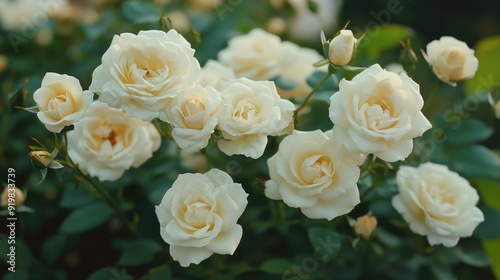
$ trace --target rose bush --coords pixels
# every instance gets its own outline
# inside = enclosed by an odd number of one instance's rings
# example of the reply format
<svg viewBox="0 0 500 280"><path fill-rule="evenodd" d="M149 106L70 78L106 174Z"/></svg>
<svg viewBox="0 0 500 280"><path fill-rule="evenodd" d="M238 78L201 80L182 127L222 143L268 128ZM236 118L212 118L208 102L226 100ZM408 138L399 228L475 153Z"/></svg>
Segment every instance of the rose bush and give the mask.
<svg viewBox="0 0 500 280"><path fill-rule="evenodd" d="M248 195L241 186L241 184L234 183L231 177L226 173L217 169L212 169L204 174L182 174L176 179L171 188L167 190L160 204L156 208L156 212L160 225L160 233L164 241L170 244L170 253L174 260L178 261L182 267L186 267L193 263L197 264L209 257L214 253L221 254L233 254L239 243L243 233L242 227L236 222L246 208Z"/></svg>

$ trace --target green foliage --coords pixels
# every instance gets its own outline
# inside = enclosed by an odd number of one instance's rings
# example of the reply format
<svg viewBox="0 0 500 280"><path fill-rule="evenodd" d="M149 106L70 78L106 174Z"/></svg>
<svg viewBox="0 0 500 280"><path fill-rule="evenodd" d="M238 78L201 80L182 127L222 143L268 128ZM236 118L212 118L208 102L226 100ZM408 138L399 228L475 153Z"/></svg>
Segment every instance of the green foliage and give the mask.
<svg viewBox="0 0 500 280"><path fill-rule="evenodd" d="M105 222L112 216L113 210L107 205L103 203L92 203L92 204L81 207L74 210L65 218L59 229L59 232L65 234L71 234L84 232L92 229L99 226Z"/></svg>
<svg viewBox="0 0 500 280"><path fill-rule="evenodd" d="M500 86L500 69L497 67L500 63L500 35L495 37L491 37L480 41L475 48L475 55L480 62L478 66L478 69L474 77L466 82L466 90L468 94L473 94L483 90L491 90Z"/></svg>

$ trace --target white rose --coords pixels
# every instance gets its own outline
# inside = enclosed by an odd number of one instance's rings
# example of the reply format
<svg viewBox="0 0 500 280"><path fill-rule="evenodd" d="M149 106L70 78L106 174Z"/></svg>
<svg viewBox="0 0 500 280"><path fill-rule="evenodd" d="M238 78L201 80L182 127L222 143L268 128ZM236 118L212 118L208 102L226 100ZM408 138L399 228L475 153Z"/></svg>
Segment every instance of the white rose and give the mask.
<svg viewBox="0 0 500 280"><path fill-rule="evenodd" d="M210 86L215 87L220 79L232 79L236 78L234 71L230 68L214 60L208 60L201 70L198 83L203 86Z"/></svg>
<svg viewBox="0 0 500 280"><path fill-rule="evenodd" d="M119 179L131 166L138 167L151 157L153 152L159 148L161 139L157 130L151 123L143 121L137 118L131 117L119 109L112 108L101 102L97 101L91 104L85 115L80 121L75 124L74 130L68 132L67 136L68 142L67 147L69 155L73 162L77 164L80 170L84 173L97 178L102 181L113 181Z"/></svg>
<svg viewBox="0 0 500 280"><path fill-rule="evenodd" d="M337 140L345 144L348 150L365 154L372 154L388 162L403 160L413 151L413 138L421 136L425 131L431 128L431 124L421 112L423 101L419 91L419 85L404 73L399 75L383 70L379 65L375 64L354 77L351 81L341 80L339 86L339 91L333 94L329 110L330 118L335 125L333 131Z"/></svg>
<svg viewBox="0 0 500 280"><path fill-rule="evenodd" d="M254 81L244 78L241 78L229 81L221 81L221 89L220 93L224 105L218 115L218 129L222 132L223 138L218 141L218 145L222 152L228 155L239 154L254 158L261 157L267 144L267 135L274 135L283 134L285 129L289 127L293 122L293 113L295 109L294 104L287 100L281 99L276 90L274 83L269 81Z"/></svg>
<svg viewBox="0 0 500 280"><path fill-rule="evenodd" d="M42 80L41 87L33 93L33 97L39 111L36 115L49 131L59 133L65 127L73 124L82 118L93 99L93 93L89 91L83 91L79 81L75 78L67 75L62 75L54 73L47 73Z"/></svg>
<svg viewBox="0 0 500 280"><path fill-rule="evenodd" d="M242 238L242 227L236 223L247 205L247 194L239 183L234 183L228 174L215 168L204 174L196 173L181 174L165 194L160 204L156 208L156 212L160 225L160 233L164 241L170 245L170 253L174 260L179 261L181 266L186 267L193 263L198 264L209 257L214 253L221 254L233 254Z"/></svg>
<svg viewBox="0 0 500 280"><path fill-rule="evenodd" d="M281 97L286 98L304 98L313 90L307 83L307 79L316 69L313 65L324 58L314 50L306 48L302 48L289 42L285 42L282 44L287 44L291 46L290 48L294 50L292 62L286 69L284 69L280 76L285 79L295 82L297 86L294 88L289 90L278 88L278 91Z"/></svg>
<svg viewBox="0 0 500 280"><path fill-rule="evenodd" d="M357 40L354 36L351 30L341 30L339 35L338 35L331 40L329 46L329 59L334 65L341 66L347 65L354 58L355 54L356 44Z"/></svg>
<svg viewBox="0 0 500 280"><path fill-rule="evenodd" d="M270 180L266 182L265 194L269 199L282 200L290 207L298 207L307 217L315 219L332 219L350 212L360 201L359 192L356 184L359 178L360 170L356 164L360 164L362 158L360 154L352 154L346 151L343 146L331 137L331 132L327 135L319 130L308 132L294 131L292 135L287 136L280 144L278 152L267 161L270 174Z"/></svg>
<svg viewBox="0 0 500 280"><path fill-rule="evenodd" d="M100 93L100 100L115 108L121 108L131 116L138 117L147 121L157 118L169 99L176 97L179 91L187 87L193 86L197 80L200 69L199 63L194 56L194 52L189 43L178 33L173 29L166 33L158 30L140 31L137 35L126 33L114 37L110 47L102 57L102 64L94 70L90 90Z"/></svg>
<svg viewBox="0 0 500 280"><path fill-rule="evenodd" d="M439 40L435 40L428 44L424 56L426 60L432 68L433 71L438 78L444 82L454 85L456 81L472 78L477 70L478 66L478 60L474 55L474 50L470 49L467 44L452 37L444 36Z"/></svg>
<svg viewBox="0 0 500 280"><path fill-rule="evenodd" d="M218 60L223 64L233 69L238 77L244 77L255 80L270 80L280 75L280 74L294 58L291 55L293 51L286 46L282 44L280 37L259 29L253 29L250 33L235 37L229 40L228 47L218 53Z"/></svg>
<svg viewBox="0 0 500 280"><path fill-rule="evenodd" d="M177 98L173 99L168 103L160 117L164 121L170 123L173 127L172 136L181 149L191 148L200 149L206 147L213 132L217 124L217 116L221 103L221 99L218 92L214 88L210 87L195 86L181 91Z"/></svg>
<svg viewBox="0 0 500 280"><path fill-rule="evenodd" d="M475 189L463 178L443 165L431 163L424 163L417 168L406 166L401 166L397 174L397 181L399 192L392 200L392 205L404 218L413 232L426 236L430 245L442 244L447 247L455 246L458 242L460 237L470 237L478 224L485 220L483 214L476 206L479 197Z"/></svg>

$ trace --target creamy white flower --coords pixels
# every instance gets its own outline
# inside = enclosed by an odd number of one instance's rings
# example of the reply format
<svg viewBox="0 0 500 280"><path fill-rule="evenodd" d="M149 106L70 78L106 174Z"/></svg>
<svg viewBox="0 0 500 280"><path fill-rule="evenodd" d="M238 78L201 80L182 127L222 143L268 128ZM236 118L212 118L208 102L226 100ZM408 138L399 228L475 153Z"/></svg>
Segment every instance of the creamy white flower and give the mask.
<svg viewBox="0 0 500 280"><path fill-rule="evenodd" d="M68 132L67 136L68 142L67 147L69 155L73 162L77 164L80 170L84 173L97 178L102 181L113 181L118 179L131 167L138 167L151 157L153 152L159 148L161 139L157 130L151 123L129 116L121 110L109 107L107 104L97 101L92 103L83 118L75 124L74 130Z"/></svg>
<svg viewBox="0 0 500 280"><path fill-rule="evenodd" d="M435 40L428 44L424 56L426 60L431 66L433 71L438 78L444 82L454 85L456 81L472 78L476 73L478 66L478 60L474 55L474 50L470 49L467 44L452 37L446 36L442 36L439 40Z"/></svg>
<svg viewBox="0 0 500 280"><path fill-rule="evenodd" d="M329 220L350 212L360 201L358 188L356 184L359 178L360 171L357 165L361 163L361 154L353 154L345 150L345 148L333 138L331 133L326 134L317 130L309 132L295 131L281 142L277 153L267 161L270 174L270 180L266 182L265 194L269 199L282 200L290 207L298 207L308 218L319 219L323 218Z"/></svg>
<svg viewBox="0 0 500 280"><path fill-rule="evenodd" d="M232 79L236 78L234 71L230 68L214 60L208 60L201 70L198 83L202 86L209 86L216 87L219 80L222 79Z"/></svg>
<svg viewBox="0 0 500 280"><path fill-rule="evenodd" d="M284 130L288 128L293 122L293 113L295 109L294 104L287 100L281 99L276 90L274 83L269 81L254 81L244 78L227 81L221 79L220 86L221 90L220 93L224 104L218 115L218 129L221 131L224 138L218 141L218 145L222 152L228 155L239 154L254 158L261 157L267 144L267 135L274 135L285 134Z"/></svg>
<svg viewBox="0 0 500 280"><path fill-rule="evenodd" d="M42 81L40 88L33 93L33 98L36 103L38 110L37 116L49 131L59 133L65 127L73 124L82 118L93 99L93 93L89 91L83 91L79 81L75 77L53 73L46 73Z"/></svg>
<svg viewBox="0 0 500 280"><path fill-rule="evenodd" d="M330 41L329 48L329 59L334 65L341 66L347 65L353 59L355 55L356 45L357 40L354 36L351 30L346 30L344 29L340 31L340 34L335 37Z"/></svg>
<svg viewBox="0 0 500 280"><path fill-rule="evenodd" d="M285 42L282 44L288 44L293 51L292 57L293 57L291 64L285 69L283 71L280 76L285 79L293 82L297 85L295 88L287 90L278 87L278 92L282 98L304 98L311 92L312 88L307 83L307 79L316 69L313 65L325 58L314 50L306 48L302 48L289 42ZM326 70L324 66L320 70Z"/></svg>
<svg viewBox="0 0 500 280"><path fill-rule="evenodd" d="M363 236L365 238L369 238L372 234L377 225L377 220L375 217L368 215L363 215L365 216L358 217L356 221L352 225L357 235Z"/></svg>
<svg viewBox="0 0 500 280"><path fill-rule="evenodd" d="M221 105L221 99L218 92L214 88L210 87L197 86L187 89L181 91L177 98L171 100L165 108L160 118L173 126L172 136L181 149L190 148L200 149L207 146L210 138L217 124L217 114Z"/></svg>
<svg viewBox="0 0 500 280"><path fill-rule="evenodd" d="M280 75L281 72L288 67L293 58L291 55L293 51L286 45L282 44L281 39L275 35L259 29L255 29L247 34L238 36L230 39L227 48L219 52L218 59L221 63L233 69L238 77L244 77L255 80L270 80Z"/></svg>
<svg viewBox="0 0 500 280"><path fill-rule="evenodd" d="M330 118L335 125L333 131L337 140L345 144L348 150L365 154L372 154L386 161L391 162L405 159L413 150L413 138L421 136L425 131L431 128L431 124L421 112L424 103L417 84L403 72L399 75L384 70L376 63L362 72L349 81L342 79L339 85L339 91L333 94L329 110Z"/></svg>
<svg viewBox="0 0 500 280"><path fill-rule="evenodd" d="M318 6L318 11L314 13L309 9L307 0L287 0L293 7L296 13L290 20L288 26L289 26L288 30L291 37L295 38L301 41L309 41L313 42L317 39L317 35L323 30L328 33L333 31L337 23L336 22L338 18L337 15L341 9L343 1L341 0L313 0Z"/></svg>
<svg viewBox="0 0 500 280"><path fill-rule="evenodd" d="M198 264L209 257L214 253L219 254L233 254L242 238L242 227L236 223L247 205L247 194L239 183L234 183L228 174L217 169L213 169L204 174L196 173L181 174L167 191L160 204L156 208L156 212L160 225L160 233L164 241L170 245L170 253L174 260L178 261L182 267L186 267L193 263Z"/></svg>
<svg viewBox="0 0 500 280"><path fill-rule="evenodd" d="M392 205L403 217L413 232L426 236L430 245L442 244L447 247L455 246L461 237L470 237L478 224L485 220L483 214L476 206L479 197L475 189L463 178L443 165L431 163L424 163L417 168L406 166L401 166L397 174L397 181L399 192L392 200Z"/></svg>
<svg viewBox="0 0 500 280"><path fill-rule="evenodd" d="M67 0L2 0L0 3L0 21L4 30L31 32L35 32L48 24L48 18L56 16L67 8L68 5Z"/></svg>
<svg viewBox="0 0 500 280"><path fill-rule="evenodd" d="M111 45L102 58L102 64L94 70L90 90L100 93L100 100L115 108L121 108L131 116L138 117L147 121L157 118L169 99L176 97L180 90L194 85L199 77L200 65L194 56L194 51L187 40L173 29L166 33L158 30L140 31L137 35L126 33L114 37Z"/></svg>

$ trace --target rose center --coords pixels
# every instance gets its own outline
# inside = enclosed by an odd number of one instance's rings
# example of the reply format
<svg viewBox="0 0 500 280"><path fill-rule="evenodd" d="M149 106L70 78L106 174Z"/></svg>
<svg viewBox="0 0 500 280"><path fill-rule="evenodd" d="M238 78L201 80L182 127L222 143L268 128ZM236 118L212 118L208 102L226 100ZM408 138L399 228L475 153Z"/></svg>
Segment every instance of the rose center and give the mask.
<svg viewBox="0 0 500 280"><path fill-rule="evenodd" d="M52 110L56 110L59 105L59 104L63 103L67 101L67 96L65 95L59 95L54 97L53 97L49 100L48 105L48 107Z"/></svg>
<svg viewBox="0 0 500 280"><path fill-rule="evenodd" d="M185 213L184 216L186 222L190 225L196 227L201 227L206 225L207 223L207 219L210 213L211 208L207 203L203 202L194 202L196 203L186 204L187 208Z"/></svg>
<svg viewBox="0 0 500 280"><path fill-rule="evenodd" d="M193 99L189 99L186 103L185 101L182 112L183 116L185 117L197 114L197 113L205 111L206 108L203 102L200 98L191 98Z"/></svg>
<svg viewBox="0 0 500 280"><path fill-rule="evenodd" d="M249 120L253 119L257 117L259 112L258 111L253 104L246 101L247 100L243 100L238 103L238 104L235 110L234 109L233 117L238 119L245 120Z"/></svg>
<svg viewBox="0 0 500 280"><path fill-rule="evenodd" d="M301 166L301 173L302 177L306 182L311 183L316 183L324 180L334 175L333 165L329 157L322 155L314 155L306 158L303 162Z"/></svg>
<svg viewBox="0 0 500 280"><path fill-rule="evenodd" d="M464 64L465 58L459 50L453 50L451 51L450 51L447 57L446 62L449 66L460 66Z"/></svg>

